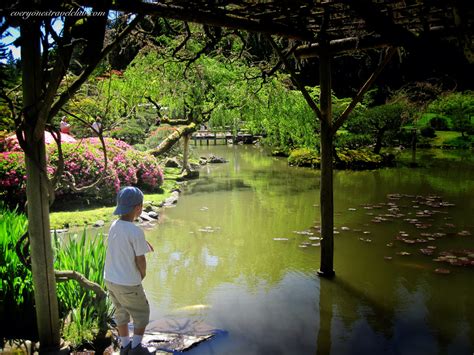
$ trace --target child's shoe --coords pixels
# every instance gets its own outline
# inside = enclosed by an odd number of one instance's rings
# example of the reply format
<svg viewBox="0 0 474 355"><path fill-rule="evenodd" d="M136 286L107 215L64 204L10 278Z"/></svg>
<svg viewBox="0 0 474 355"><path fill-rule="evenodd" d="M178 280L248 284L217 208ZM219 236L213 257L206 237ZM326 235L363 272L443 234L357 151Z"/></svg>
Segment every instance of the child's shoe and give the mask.
<svg viewBox="0 0 474 355"><path fill-rule="evenodd" d="M134 348L130 348L128 355L148 355L152 354L148 349L148 348L141 343L136 347Z"/></svg>
<svg viewBox="0 0 474 355"><path fill-rule="evenodd" d="M128 355L131 349L131 342L125 347L120 347L120 355Z"/></svg>

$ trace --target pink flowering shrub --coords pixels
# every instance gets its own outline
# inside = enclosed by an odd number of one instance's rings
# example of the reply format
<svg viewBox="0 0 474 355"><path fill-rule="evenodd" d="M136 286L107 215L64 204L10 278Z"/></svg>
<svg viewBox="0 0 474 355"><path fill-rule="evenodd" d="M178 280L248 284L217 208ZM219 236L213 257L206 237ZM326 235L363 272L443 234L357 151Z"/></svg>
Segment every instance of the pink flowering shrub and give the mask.
<svg viewBox="0 0 474 355"><path fill-rule="evenodd" d="M0 153L0 195L3 201L13 201L24 202L25 191L26 187L26 171L24 161L24 152L4 152Z"/></svg>
<svg viewBox="0 0 474 355"><path fill-rule="evenodd" d="M125 142L109 138L105 140L108 162L107 170L105 166L105 162L100 141L96 138L90 138L74 143L63 143L62 147L64 158L64 170L74 177L75 183L78 188L94 183L100 176L104 176L103 180L92 189L80 193L95 198L109 200L113 199L122 186L133 185L150 192L158 190L164 180L162 170L153 156L136 150ZM26 176L23 152L3 152L0 159L0 196L9 203L14 204L24 202ZM56 145L52 144L47 147L48 157L48 173L51 177L57 169L58 154ZM68 196L76 193L64 182L56 191L57 196Z"/></svg>

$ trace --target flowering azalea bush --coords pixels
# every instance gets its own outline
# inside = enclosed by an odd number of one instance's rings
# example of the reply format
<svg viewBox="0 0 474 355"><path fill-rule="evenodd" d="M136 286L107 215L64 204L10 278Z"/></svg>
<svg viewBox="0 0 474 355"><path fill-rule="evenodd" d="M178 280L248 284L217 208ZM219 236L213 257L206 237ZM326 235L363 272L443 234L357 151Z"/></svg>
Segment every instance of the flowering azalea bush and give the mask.
<svg viewBox="0 0 474 355"><path fill-rule="evenodd" d="M62 147L64 159L64 166L65 176L62 183L56 191L56 196L67 196L78 193L71 188L73 181L78 189L92 184L102 176L102 180L94 188L85 190L81 194L100 199L112 199L121 186L134 185L146 191L156 191L161 185L163 181L163 173L155 158L147 153L138 151L125 142L109 138L105 139L108 163L106 168L102 146L98 138L88 138L74 143L63 143ZM26 176L23 152L2 152L0 159L0 194L4 200L11 204L24 202L25 197ZM56 171L59 159L56 145L52 144L47 147L48 161L48 173L51 177Z"/></svg>
<svg viewBox="0 0 474 355"><path fill-rule="evenodd" d="M24 153L15 151L13 152L2 152L0 156L0 195L4 201L23 201L24 199L26 184L26 171L24 161Z"/></svg>

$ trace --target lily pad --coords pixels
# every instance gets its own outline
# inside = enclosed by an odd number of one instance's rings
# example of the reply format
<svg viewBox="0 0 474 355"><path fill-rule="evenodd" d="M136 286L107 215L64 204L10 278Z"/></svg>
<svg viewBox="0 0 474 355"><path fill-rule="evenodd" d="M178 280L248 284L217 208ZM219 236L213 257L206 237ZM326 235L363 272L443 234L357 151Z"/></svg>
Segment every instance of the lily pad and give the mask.
<svg viewBox="0 0 474 355"><path fill-rule="evenodd" d="M310 231L306 230L304 231L293 231L293 233L300 235L310 235L310 236L314 235L314 233Z"/></svg>
<svg viewBox="0 0 474 355"><path fill-rule="evenodd" d="M404 251L400 251L402 252L398 252L395 254L402 256L410 256L411 254L411 253Z"/></svg>
<svg viewBox="0 0 474 355"><path fill-rule="evenodd" d="M430 249L423 248L425 249L420 249L421 253L425 255L432 255L434 254L434 250Z"/></svg>
<svg viewBox="0 0 474 355"><path fill-rule="evenodd" d="M440 274L446 275L451 273L452 272L448 269L442 268L438 268L434 270L435 273Z"/></svg>

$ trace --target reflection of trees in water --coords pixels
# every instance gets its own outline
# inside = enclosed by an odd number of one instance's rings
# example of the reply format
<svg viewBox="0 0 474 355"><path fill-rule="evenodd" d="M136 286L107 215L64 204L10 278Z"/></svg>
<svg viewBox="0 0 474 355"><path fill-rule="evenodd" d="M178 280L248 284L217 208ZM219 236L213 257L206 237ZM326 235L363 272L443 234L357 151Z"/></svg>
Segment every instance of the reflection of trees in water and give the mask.
<svg viewBox="0 0 474 355"><path fill-rule="evenodd" d="M204 178L203 180L196 183L190 185L188 189L189 193L205 193L225 191L232 191L242 189L248 189L252 187L248 185L241 179L220 179Z"/></svg>
<svg viewBox="0 0 474 355"><path fill-rule="evenodd" d="M303 169L291 169L277 163L276 169L248 168L241 159L239 172L219 170L210 178L202 180L204 186L231 180L229 185L204 197L189 195L189 199L196 198L195 207L205 205L210 207L205 217L200 219L182 213L183 221L173 220L170 225L159 225L160 235L171 235L154 246L158 253L150 264L150 274L154 274L153 288L167 290L174 305L207 303L212 292L225 283L237 284L251 293L274 288L291 269L311 273L319 266L319 248L299 249L298 243L306 239L291 232L309 228L318 216L317 199L317 172ZM335 260L336 278L332 281L320 279L320 328L318 336L318 354L324 354L336 349L361 350L365 346L384 351L402 345L415 344L416 334L404 334L404 340L397 337L401 330L413 329L403 324L404 310L417 300L421 308L411 310L415 321L413 330L426 334L435 334L428 345L439 346L442 352L450 346L464 346L474 339L473 330L464 325L474 324L472 313L474 294L467 281L469 274L457 271L451 276L440 276L433 273L433 261L413 255L407 258L396 257L390 262L383 261L383 256L396 252L384 246L406 222L393 222L382 225L363 227L372 231L373 244L361 243L354 231L343 232L335 238ZM387 202L385 194L395 192L422 194L421 188L434 189L427 182L431 176L441 176L440 181L446 184L469 177L456 171L437 171L427 177L426 169L385 169L376 171L352 172L336 172L336 207L344 211L336 220L336 225L346 225L355 229L355 224L345 222L370 223L370 218L359 205L363 203ZM196 232L207 225L222 228L213 233ZM286 237L295 239L287 242L274 242L273 237ZM357 212L347 212L347 207L357 207ZM449 211L450 215L459 210L460 205ZM183 201L185 209L190 207L189 201ZM356 336L365 336L365 341L358 340ZM399 203L410 204L408 199ZM377 215L381 210L373 210Z"/></svg>
<svg viewBox="0 0 474 355"><path fill-rule="evenodd" d="M381 277L370 282L378 287L390 287L385 297L376 294L359 280L350 281L337 277L332 281L321 279L319 304L320 322L317 337L317 354L330 354L331 349L337 353L359 353L369 348L373 351L383 351L387 349L397 349L402 353L417 348L420 353L443 353L447 352L458 353L469 353L474 336L472 326L474 316L471 311L473 305L474 293L467 285L460 285L460 280L451 281L430 273L410 270L387 282ZM370 329L364 329L363 322L368 325Z"/></svg>
<svg viewBox="0 0 474 355"><path fill-rule="evenodd" d="M314 210L308 209L306 204L298 200L289 203L273 197L268 205L260 200L253 192L246 190L234 193L211 194L204 202L209 206L214 206L204 214L205 220L195 220L191 215L184 225L176 226L179 222L172 221L168 224L160 225L158 233L169 237L154 243L158 253L151 258L149 267L154 281L147 281L152 288L169 290L170 296L175 304L204 303L212 290L225 282L242 284L251 292L273 287L282 280L288 270L307 270L316 268L319 249L302 250L297 246L305 237L294 234L293 230L300 230L310 224L314 216ZM211 233L199 232L204 226L221 227ZM277 242L272 238L284 236L294 239L287 242ZM221 201L210 201L220 195ZM293 209L292 214L287 213L289 208ZM219 211L215 211L218 205Z"/></svg>
<svg viewBox="0 0 474 355"><path fill-rule="evenodd" d="M418 161L423 166L419 168L410 168L404 167L383 169L372 171L362 171L358 172L350 171L340 171L335 174L335 198L338 198L338 190L345 191L349 189L353 191L347 198L352 199L353 203L361 202L362 197L366 201L376 201L387 193L403 193L428 194L434 192L456 196L467 191L474 191L474 162L472 158L469 162L463 162L445 159L430 159L425 156ZM364 180L364 184L360 183Z"/></svg>

